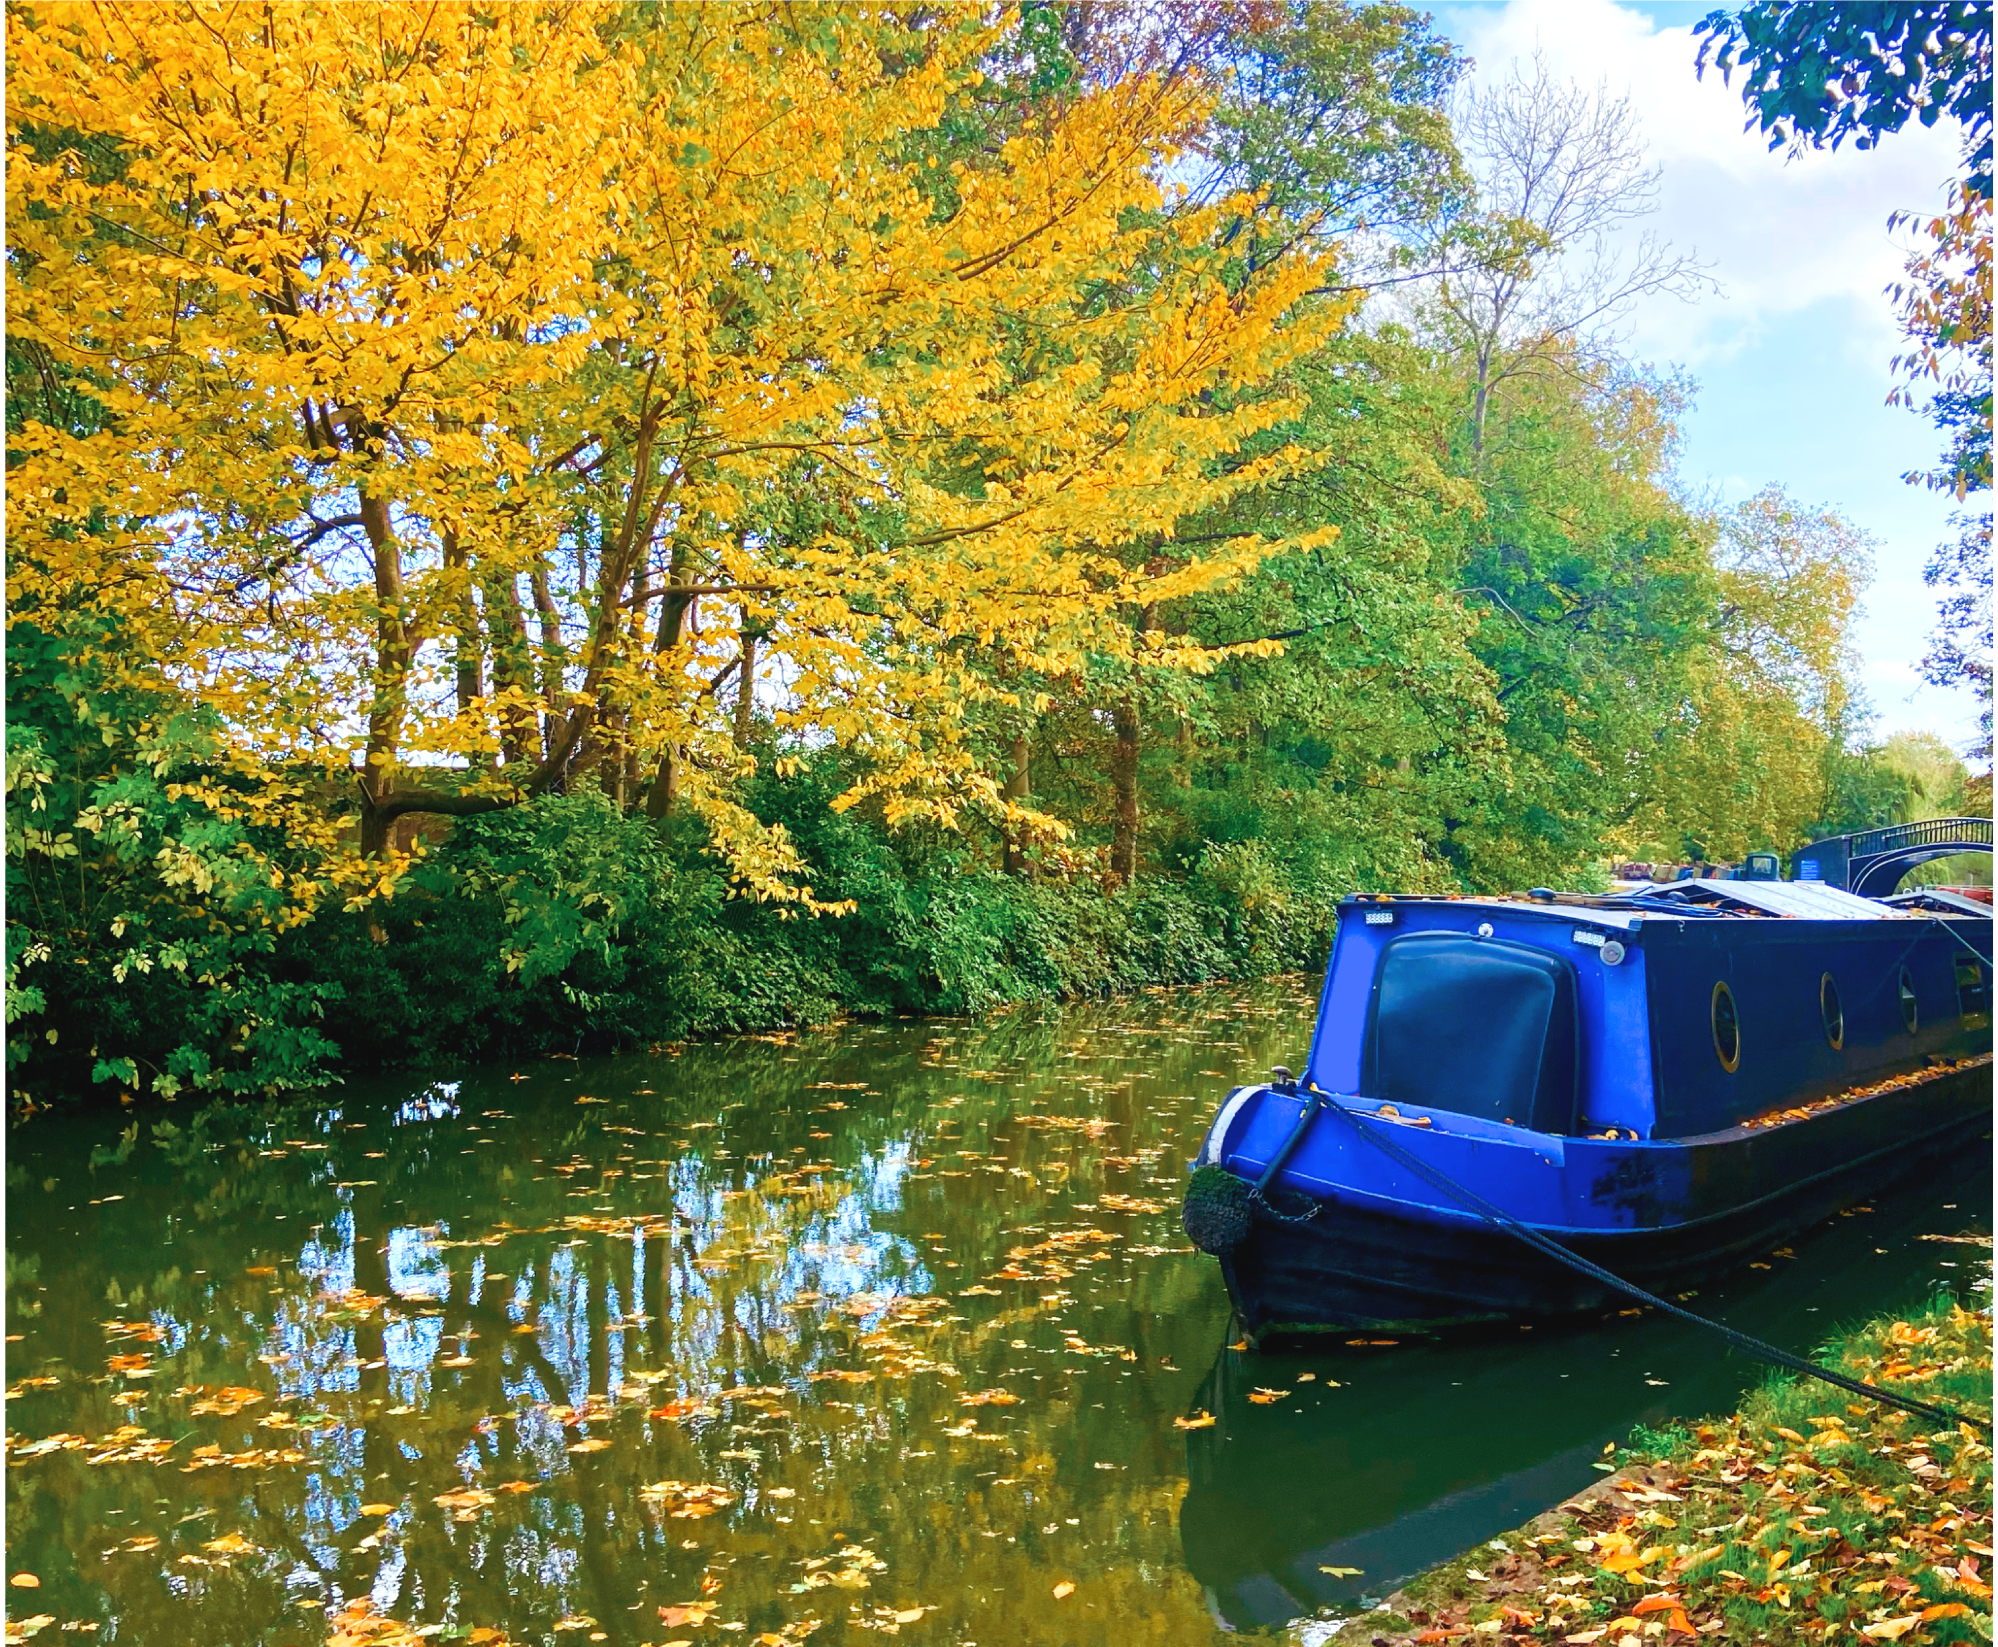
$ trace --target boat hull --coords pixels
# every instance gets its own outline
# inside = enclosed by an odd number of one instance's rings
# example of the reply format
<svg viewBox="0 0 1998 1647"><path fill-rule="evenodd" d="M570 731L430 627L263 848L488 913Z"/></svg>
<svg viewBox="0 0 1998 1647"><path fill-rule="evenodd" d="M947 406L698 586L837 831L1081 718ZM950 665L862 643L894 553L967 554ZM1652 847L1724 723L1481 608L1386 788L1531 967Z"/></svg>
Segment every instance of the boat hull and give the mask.
<svg viewBox="0 0 1998 1647"><path fill-rule="evenodd" d="M1976 1140L1991 1125L1991 1066L1986 1059L1789 1121L1674 1141L1675 1173L1685 1187L1668 1220L1619 1229L1534 1227L1612 1274L1666 1296L1762 1255L1800 1230L1893 1184L1943 1153ZM1283 1222L1258 1209L1247 1237L1221 1261L1231 1299L1246 1330L1257 1339L1309 1332L1434 1330L1506 1319L1557 1316L1624 1304L1628 1297L1568 1268L1491 1224L1416 1206L1386 1209L1373 1197L1342 1198L1337 1189L1309 1198L1281 1191L1274 1199L1285 1212L1316 1206L1308 1222ZM1408 1129L1390 1128L1396 1142L1421 1146Z"/></svg>

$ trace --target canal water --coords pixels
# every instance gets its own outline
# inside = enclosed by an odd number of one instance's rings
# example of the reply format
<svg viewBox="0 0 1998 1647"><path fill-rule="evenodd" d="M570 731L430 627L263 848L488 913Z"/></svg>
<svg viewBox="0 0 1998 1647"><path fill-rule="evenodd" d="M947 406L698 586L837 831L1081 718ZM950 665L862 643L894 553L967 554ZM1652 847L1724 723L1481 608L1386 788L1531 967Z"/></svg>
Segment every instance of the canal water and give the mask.
<svg viewBox="0 0 1998 1647"><path fill-rule="evenodd" d="M301 1101L137 1127L46 1120L16 1133L8 1150L7 1515L10 1639L168 1644L665 1643L1190 1643L1365 1604L1420 1568L1514 1525L1588 1481L1606 1442L1732 1403L1760 1372L1676 1323L1640 1315L1449 1343L1337 1343L1305 1356L1239 1349L1217 1273L1177 1228L1182 1176L1219 1095L1305 1049L1315 991L1295 981L1153 994L1104 1005L755 1037L581 1063L552 1059L416 1086L352 1085ZM1983 1249L1926 1237L1988 1232L1989 1162L1979 1148L1960 1167L1827 1225L1704 1297L1726 1319L1794 1348L1940 1284L1972 1293Z"/></svg>

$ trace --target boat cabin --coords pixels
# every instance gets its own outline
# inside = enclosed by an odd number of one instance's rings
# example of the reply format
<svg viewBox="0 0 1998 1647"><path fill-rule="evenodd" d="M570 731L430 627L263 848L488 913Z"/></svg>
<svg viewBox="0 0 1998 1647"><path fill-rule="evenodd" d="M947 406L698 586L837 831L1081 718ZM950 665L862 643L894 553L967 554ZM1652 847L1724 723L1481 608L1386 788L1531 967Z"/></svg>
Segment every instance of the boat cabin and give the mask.
<svg viewBox="0 0 1998 1647"><path fill-rule="evenodd" d="M1696 880L1603 897L1569 894L1513 898L1356 897L1345 900L1306 1073L1322 1090L1552 1134L1658 1140L1713 1134L1778 1110L1990 1049L1992 923L1924 897L1894 906L1815 883Z"/></svg>

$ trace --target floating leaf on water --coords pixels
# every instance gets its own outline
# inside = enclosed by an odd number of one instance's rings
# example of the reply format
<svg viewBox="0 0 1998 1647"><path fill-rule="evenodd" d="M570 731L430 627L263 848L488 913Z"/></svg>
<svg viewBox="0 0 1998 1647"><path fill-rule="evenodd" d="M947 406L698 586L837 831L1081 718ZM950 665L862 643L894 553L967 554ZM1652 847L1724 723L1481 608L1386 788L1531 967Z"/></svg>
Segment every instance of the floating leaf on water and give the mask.
<svg viewBox="0 0 1998 1647"><path fill-rule="evenodd" d="M1052 1592L1054 1598L1058 1600L1063 1599L1075 1592L1076 1586L1073 1582L1064 1580L1054 1586Z"/></svg>
<svg viewBox="0 0 1998 1647"><path fill-rule="evenodd" d="M40 1586L40 1578L32 1572L21 1571L11 1575L9 1582L12 1586L22 1588L36 1588Z"/></svg>
<svg viewBox="0 0 1998 1647"><path fill-rule="evenodd" d="M1364 1569L1331 1565L1321 1565L1318 1570L1330 1576L1341 1578L1362 1576Z"/></svg>
<svg viewBox="0 0 1998 1647"><path fill-rule="evenodd" d="M241 1533L233 1531L203 1544L202 1548L210 1553L224 1556L255 1553L259 1548L246 1539Z"/></svg>
<svg viewBox="0 0 1998 1647"><path fill-rule="evenodd" d="M1270 1404L1285 1398L1293 1392L1287 1389L1279 1390L1257 1387L1250 1392L1248 1399L1253 1404Z"/></svg>
<svg viewBox="0 0 1998 1647"><path fill-rule="evenodd" d="M1181 1430L1194 1430L1214 1426L1217 1422L1214 1415L1203 1409L1192 1416L1181 1416L1174 1419L1174 1425Z"/></svg>
<svg viewBox="0 0 1998 1647"><path fill-rule="evenodd" d="M714 1613L715 1607L709 1604L697 1602L670 1606L660 1606L657 1610L660 1621L670 1627L685 1625L701 1626Z"/></svg>

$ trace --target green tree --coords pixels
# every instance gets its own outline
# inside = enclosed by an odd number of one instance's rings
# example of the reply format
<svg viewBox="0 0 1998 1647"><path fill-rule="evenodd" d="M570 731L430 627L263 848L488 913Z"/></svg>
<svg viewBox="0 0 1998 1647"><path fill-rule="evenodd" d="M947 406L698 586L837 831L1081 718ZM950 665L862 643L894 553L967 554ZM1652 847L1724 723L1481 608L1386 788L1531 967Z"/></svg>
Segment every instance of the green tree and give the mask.
<svg viewBox="0 0 1998 1647"><path fill-rule="evenodd" d="M1771 147L1837 147L1849 137L1862 150L1914 120L1927 127L1948 116L1964 126L1969 179L1980 192L1989 194L1991 173L1991 8L1984 0L1923 0L1919 3L1811 3L1807 0L1767 0L1732 11L1717 9L1701 20L1697 72L1712 64L1729 80L1740 70L1743 100L1750 112L1747 127L1769 133Z"/></svg>

